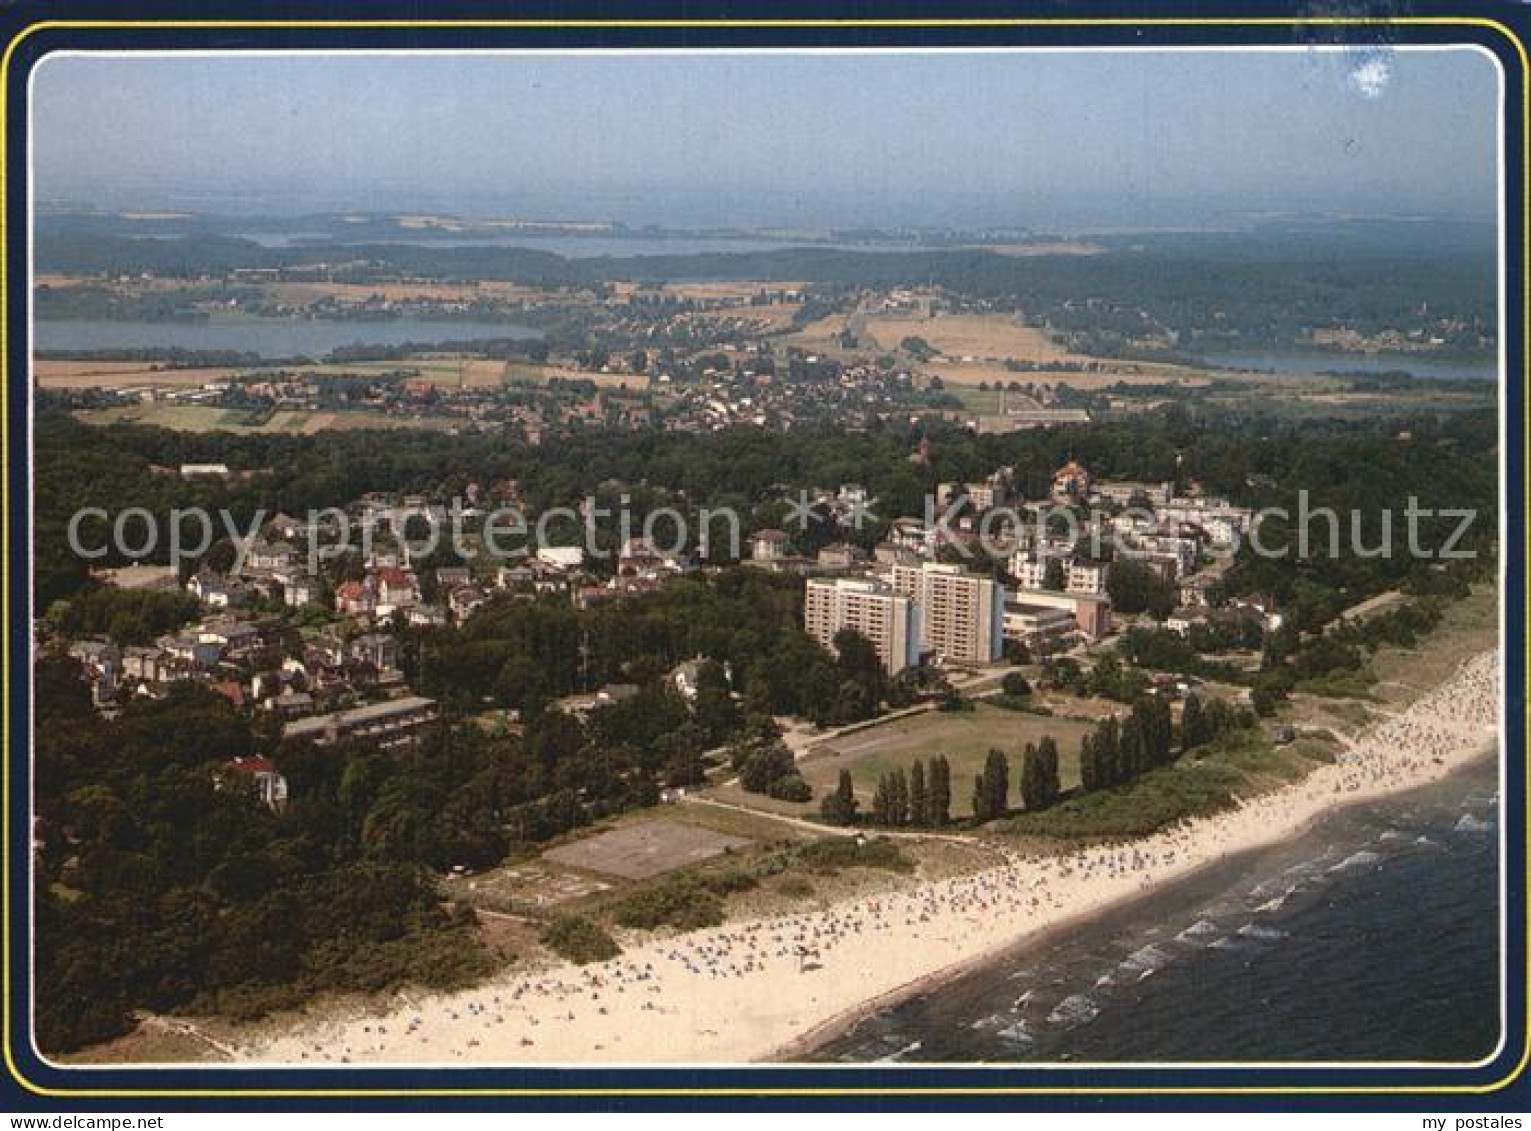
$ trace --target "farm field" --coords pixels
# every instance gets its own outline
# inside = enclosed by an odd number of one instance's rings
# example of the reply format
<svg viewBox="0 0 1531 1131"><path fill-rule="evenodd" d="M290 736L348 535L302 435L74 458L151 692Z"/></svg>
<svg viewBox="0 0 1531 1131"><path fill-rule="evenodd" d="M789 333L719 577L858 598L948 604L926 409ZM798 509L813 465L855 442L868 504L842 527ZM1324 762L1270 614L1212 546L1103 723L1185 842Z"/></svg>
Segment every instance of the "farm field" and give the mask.
<svg viewBox="0 0 1531 1131"><path fill-rule="evenodd" d="M457 425L451 419L416 416L394 416L373 412L334 412L278 411L262 424L252 425L247 412L208 406L164 404L148 404L79 411L73 415L87 424L104 425L124 422L142 424L186 432L206 432L225 431L238 434L259 434L280 433L311 434L325 430L410 429L449 430Z"/></svg>
<svg viewBox="0 0 1531 1131"><path fill-rule="evenodd" d="M505 384L506 374L506 362L494 359L474 359L467 362L462 371L462 387L470 389L479 388L500 388Z"/></svg>
<svg viewBox="0 0 1531 1131"><path fill-rule="evenodd" d="M796 332L787 336L784 340L795 346L811 351L838 353L838 335L847 328L849 317L844 314L830 314L809 323Z"/></svg>
<svg viewBox="0 0 1531 1131"><path fill-rule="evenodd" d="M643 375L628 373L605 373L562 368L557 366L541 365L513 361L504 363L505 380L509 382L531 382L537 384L546 384L555 379L565 381L587 381L599 387L614 389L647 389L649 379Z"/></svg>
<svg viewBox="0 0 1531 1131"><path fill-rule="evenodd" d="M941 354L954 359L967 358L1002 361L1007 358L1037 362L1084 361L1084 356L1072 354L1057 345L1040 329L1024 326L1011 316L996 314L950 314L927 318L886 315L868 316L862 324L863 331L877 342L878 349L892 351L907 337L920 337Z"/></svg>
<svg viewBox="0 0 1531 1131"><path fill-rule="evenodd" d="M746 300L760 292L778 292L801 291L806 284L794 282L766 282L745 280L735 281L719 281L665 283L661 289L665 292L679 297L703 301L710 300L739 299Z"/></svg>
<svg viewBox="0 0 1531 1131"><path fill-rule="evenodd" d="M231 378L242 370L224 367L172 369L150 362L36 359L33 363L33 376L38 386L45 389L76 390L95 388L119 388L141 386L195 388L212 381Z"/></svg>
<svg viewBox="0 0 1531 1131"><path fill-rule="evenodd" d="M1119 385L1135 386L1173 384L1183 389L1206 388L1213 378L1205 372L1185 367L1143 362L1111 362L1096 360L1096 364L1121 367L1118 371L1079 371L1059 369L1018 372L1007 369L1000 361L933 361L921 366L922 371L940 377L948 386L969 386L1017 383L1068 387L1090 390L1106 389Z"/></svg>

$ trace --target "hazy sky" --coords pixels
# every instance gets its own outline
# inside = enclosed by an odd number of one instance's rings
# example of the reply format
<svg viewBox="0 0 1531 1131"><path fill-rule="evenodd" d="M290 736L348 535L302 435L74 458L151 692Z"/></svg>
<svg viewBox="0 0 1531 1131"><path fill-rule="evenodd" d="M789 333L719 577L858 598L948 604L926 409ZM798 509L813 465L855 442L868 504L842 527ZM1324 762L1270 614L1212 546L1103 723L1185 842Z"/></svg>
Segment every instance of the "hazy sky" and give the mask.
<svg viewBox="0 0 1531 1131"><path fill-rule="evenodd" d="M38 198L120 207L174 207L233 212L426 209L482 216L605 219L672 224L1020 224L1040 227L1185 223L1227 212L1293 210L1375 214L1442 213L1490 219L1495 210L1497 71L1487 57L1471 52L1351 52L1175 53L674 54L637 56L57 57L42 63L33 86Z"/></svg>

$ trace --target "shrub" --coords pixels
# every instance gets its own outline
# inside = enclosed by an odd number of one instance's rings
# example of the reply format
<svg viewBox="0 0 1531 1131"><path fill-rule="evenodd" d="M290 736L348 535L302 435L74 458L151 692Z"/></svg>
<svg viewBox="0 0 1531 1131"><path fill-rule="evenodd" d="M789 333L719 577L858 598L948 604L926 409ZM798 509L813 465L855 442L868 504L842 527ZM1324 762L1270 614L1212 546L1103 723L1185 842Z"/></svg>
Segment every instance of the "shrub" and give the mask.
<svg viewBox="0 0 1531 1131"><path fill-rule="evenodd" d="M1010 672L1005 675L1001 682L1001 689L1005 696L1020 698L1028 696L1032 693L1032 688L1028 680L1020 672Z"/></svg>
<svg viewBox="0 0 1531 1131"><path fill-rule="evenodd" d="M635 929L652 930L668 927L681 931L695 930L720 924L723 920L723 900L695 877L682 876L664 879L631 891L612 904L612 917L619 925Z"/></svg>
<svg viewBox="0 0 1531 1131"><path fill-rule="evenodd" d="M739 764L740 784L748 792L767 793L775 782L782 778L794 776L796 772L792 754L781 743L772 743L752 750Z"/></svg>
<svg viewBox="0 0 1531 1131"><path fill-rule="evenodd" d="M580 965L609 960L622 953L620 947L599 925L581 916L567 914L558 916L545 926L540 937L544 945L565 959Z"/></svg>
<svg viewBox="0 0 1531 1131"><path fill-rule="evenodd" d="M795 773L777 779L770 784L769 796L775 799L793 802L808 802L812 796L812 789L803 778Z"/></svg>
<svg viewBox="0 0 1531 1131"><path fill-rule="evenodd" d="M815 890L811 882L803 876L784 876L777 886L777 891L782 895L789 898L798 899L807 898L813 895Z"/></svg>
<svg viewBox="0 0 1531 1131"><path fill-rule="evenodd" d="M742 868L731 867L696 874L696 880L709 891L720 896L725 896L739 892L751 890L758 887L758 879L753 873Z"/></svg>
<svg viewBox="0 0 1531 1131"><path fill-rule="evenodd" d="M891 839L877 839L860 842L850 837L835 837L805 843L799 851L801 860L811 868L826 872L849 867L873 868L905 873L913 871L915 864Z"/></svg>
<svg viewBox="0 0 1531 1131"><path fill-rule="evenodd" d="M1040 716L1051 716L1054 712L1044 704L1037 702L1030 696L1016 696L1003 693L986 698L985 702L1002 709Z"/></svg>

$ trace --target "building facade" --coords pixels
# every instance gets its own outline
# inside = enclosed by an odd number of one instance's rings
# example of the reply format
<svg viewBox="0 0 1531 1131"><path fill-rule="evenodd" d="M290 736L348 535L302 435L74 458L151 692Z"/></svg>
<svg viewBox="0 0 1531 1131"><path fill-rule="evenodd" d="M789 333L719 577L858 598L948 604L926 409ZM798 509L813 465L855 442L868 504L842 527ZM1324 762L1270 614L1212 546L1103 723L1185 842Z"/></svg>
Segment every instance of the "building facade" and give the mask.
<svg viewBox="0 0 1531 1131"><path fill-rule="evenodd" d="M805 597L805 630L827 648L832 648L836 633L851 628L871 641L890 676L919 661L918 613L908 596L873 581L841 578L808 580Z"/></svg>
<svg viewBox="0 0 1531 1131"><path fill-rule="evenodd" d="M918 565L895 565L892 570L892 590L909 598L918 609L921 649L933 652L938 660L957 663L990 663L999 659L1003 648L1003 587L991 577L966 572L957 565L925 563Z"/></svg>

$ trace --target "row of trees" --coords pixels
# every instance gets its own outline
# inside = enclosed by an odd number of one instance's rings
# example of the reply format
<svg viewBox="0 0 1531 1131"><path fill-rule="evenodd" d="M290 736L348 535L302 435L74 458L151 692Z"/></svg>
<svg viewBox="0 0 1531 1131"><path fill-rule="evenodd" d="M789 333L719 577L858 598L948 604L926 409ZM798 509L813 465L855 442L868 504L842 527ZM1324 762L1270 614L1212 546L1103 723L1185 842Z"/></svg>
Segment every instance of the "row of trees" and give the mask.
<svg viewBox="0 0 1531 1131"><path fill-rule="evenodd" d="M874 792L872 804L872 819L876 824L894 826L942 827L950 823L951 783L949 763L943 754L924 762L916 760L907 773L901 766L883 775ZM842 771L842 785L849 781L849 774Z"/></svg>
<svg viewBox="0 0 1531 1131"><path fill-rule="evenodd" d="M1101 721L1093 731L1082 738L1080 759L1081 789L1086 792L1119 786L1153 770L1171 764L1181 754L1211 742L1231 727L1253 722L1218 699L1205 704L1194 694L1187 697L1183 710L1179 746L1176 742L1169 700L1160 696L1141 696L1123 721L1110 717Z"/></svg>
<svg viewBox="0 0 1531 1131"><path fill-rule="evenodd" d="M1109 716L1082 738L1080 760L1082 792L1123 785L1153 769L1169 765L1181 754L1211 743L1230 729L1253 725L1253 716L1217 699L1205 701L1193 694L1186 698L1177 741L1169 700L1163 696L1139 696L1124 720ZM949 766L944 755L925 763L916 762L907 773L901 766L884 774L876 787L870 817L878 825L940 826L948 823ZM1056 805L1066 796L1061 781L1059 748L1053 736L1044 736L1022 750L1018 786L1026 812L1038 812ZM972 797L973 820L980 823L1002 818L1010 812L1012 766L1005 751L991 748L981 772L975 776ZM823 800L821 811L826 818L842 825L855 822L857 805L849 772L842 770L837 790Z"/></svg>

